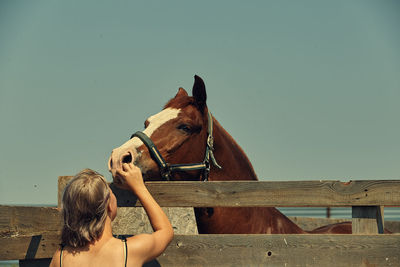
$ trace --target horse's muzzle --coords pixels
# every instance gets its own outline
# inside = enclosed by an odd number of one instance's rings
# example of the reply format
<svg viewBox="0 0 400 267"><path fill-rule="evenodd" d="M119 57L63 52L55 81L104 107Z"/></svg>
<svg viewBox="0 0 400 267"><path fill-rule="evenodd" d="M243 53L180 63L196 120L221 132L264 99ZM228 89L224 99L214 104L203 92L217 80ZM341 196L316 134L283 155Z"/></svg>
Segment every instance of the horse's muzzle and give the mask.
<svg viewBox="0 0 400 267"><path fill-rule="evenodd" d="M122 169L122 164L127 163L133 163L133 156L131 152L129 151L125 153L120 157L118 157L118 153L116 153L113 151L108 161L108 168L109 172L111 172L113 177L115 177L117 169Z"/></svg>

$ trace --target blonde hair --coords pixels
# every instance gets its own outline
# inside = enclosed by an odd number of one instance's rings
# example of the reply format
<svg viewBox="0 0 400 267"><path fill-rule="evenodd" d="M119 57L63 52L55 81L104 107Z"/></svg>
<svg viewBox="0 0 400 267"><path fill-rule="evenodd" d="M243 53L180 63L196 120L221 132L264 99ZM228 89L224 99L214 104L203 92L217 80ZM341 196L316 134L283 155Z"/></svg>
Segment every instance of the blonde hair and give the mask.
<svg viewBox="0 0 400 267"><path fill-rule="evenodd" d="M76 175L67 185L64 192L62 200L63 227L61 237L62 244L76 248L86 246L87 244L96 240L100 237L104 229L105 222L107 215L107 208L110 196L110 190L104 177L100 174L90 169L84 169Z"/></svg>

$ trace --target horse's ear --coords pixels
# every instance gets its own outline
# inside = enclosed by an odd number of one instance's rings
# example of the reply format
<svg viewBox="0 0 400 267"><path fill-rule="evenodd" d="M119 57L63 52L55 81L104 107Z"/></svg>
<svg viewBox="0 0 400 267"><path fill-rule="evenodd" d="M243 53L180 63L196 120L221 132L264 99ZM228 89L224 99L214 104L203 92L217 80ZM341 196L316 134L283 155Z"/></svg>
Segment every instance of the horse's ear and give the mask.
<svg viewBox="0 0 400 267"><path fill-rule="evenodd" d="M184 88L180 87L178 90L177 94L176 94L175 98L180 97L185 97L183 96L187 97L188 95L188 94Z"/></svg>
<svg viewBox="0 0 400 267"><path fill-rule="evenodd" d="M195 79L193 87L192 94L197 104L201 111L203 111L206 104L207 97L205 85L203 79L196 75L195 74L194 79Z"/></svg>

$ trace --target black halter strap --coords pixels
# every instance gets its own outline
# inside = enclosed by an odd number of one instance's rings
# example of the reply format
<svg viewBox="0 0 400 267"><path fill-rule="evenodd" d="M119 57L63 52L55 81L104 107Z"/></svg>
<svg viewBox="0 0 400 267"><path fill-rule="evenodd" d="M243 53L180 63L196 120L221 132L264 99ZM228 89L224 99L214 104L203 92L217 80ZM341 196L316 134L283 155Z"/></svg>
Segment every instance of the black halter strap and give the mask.
<svg viewBox="0 0 400 267"><path fill-rule="evenodd" d="M220 169L222 168L217 162L214 156L213 151L214 150L213 143L213 121L212 116L210 112L208 112L208 135L206 145L205 157L203 162L199 163L185 164L168 164L164 159L159 151L151 139L147 135L140 131L137 132L132 135L131 138L138 137L147 147L152 158L157 164L159 167L161 176L165 180L169 181L172 177L172 173L178 171L183 171L203 170L203 180L207 182L210 169L210 159L214 166Z"/></svg>

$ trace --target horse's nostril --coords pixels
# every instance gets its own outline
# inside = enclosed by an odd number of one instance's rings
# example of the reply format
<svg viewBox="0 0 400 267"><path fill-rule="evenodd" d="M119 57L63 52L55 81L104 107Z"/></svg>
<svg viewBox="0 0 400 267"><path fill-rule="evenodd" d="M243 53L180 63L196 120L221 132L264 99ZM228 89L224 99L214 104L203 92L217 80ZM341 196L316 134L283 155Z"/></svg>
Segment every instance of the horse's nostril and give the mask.
<svg viewBox="0 0 400 267"><path fill-rule="evenodd" d="M126 154L128 155L123 156L122 161L124 163L131 163L132 161L132 157L131 153Z"/></svg>
<svg viewBox="0 0 400 267"><path fill-rule="evenodd" d="M108 170L111 172L113 165L112 158L110 157L108 161Z"/></svg>

